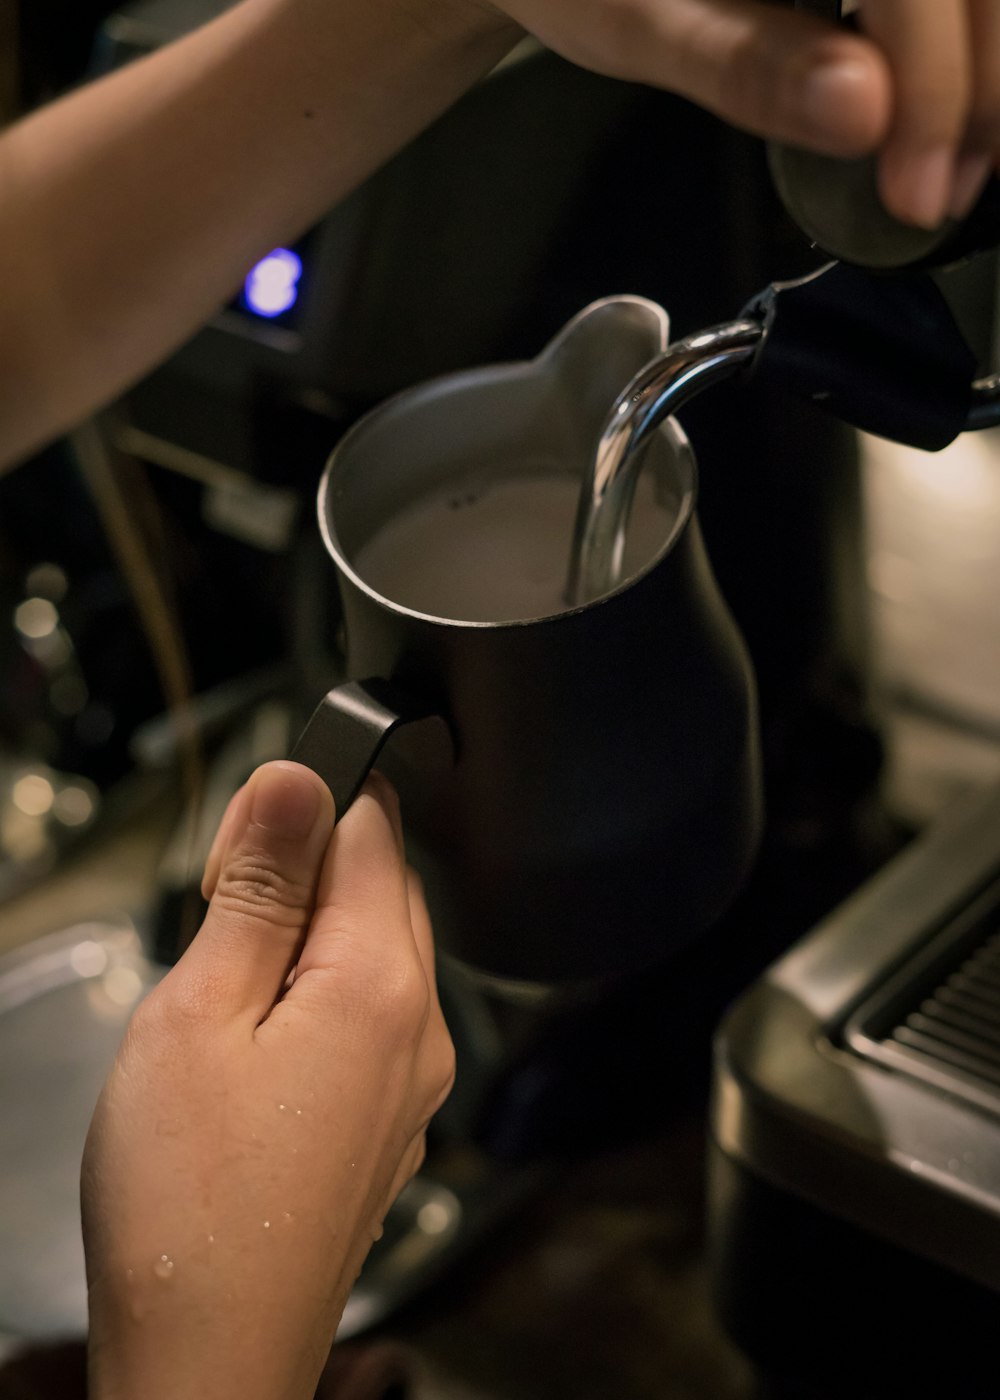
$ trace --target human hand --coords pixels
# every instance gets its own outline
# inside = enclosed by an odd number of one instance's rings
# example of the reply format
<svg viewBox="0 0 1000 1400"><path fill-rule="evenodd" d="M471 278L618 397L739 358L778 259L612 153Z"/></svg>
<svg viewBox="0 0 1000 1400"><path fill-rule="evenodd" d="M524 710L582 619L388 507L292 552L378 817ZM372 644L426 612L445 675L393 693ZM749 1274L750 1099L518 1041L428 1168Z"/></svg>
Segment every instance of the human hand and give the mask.
<svg viewBox="0 0 1000 1400"><path fill-rule="evenodd" d="M333 832L333 803L317 776L297 764L277 763L260 768L229 805L206 868L207 918L191 946L137 1010L95 1113L83 1159L82 1202L91 1314L91 1400L226 1397L296 1400L312 1396L347 1296L390 1204L422 1160L426 1125L449 1091L455 1061L435 990L431 928L417 879L406 869L396 800L385 780L372 779Z"/></svg>
<svg viewBox="0 0 1000 1400"><path fill-rule="evenodd" d="M879 186L886 209L907 222L935 228L947 214L961 218L972 207L1000 153L1000 4L986 0L863 0L858 34L766 0L497 0L497 6L555 51L577 64L609 75L662 87L688 98L749 132L845 158L879 151Z"/></svg>

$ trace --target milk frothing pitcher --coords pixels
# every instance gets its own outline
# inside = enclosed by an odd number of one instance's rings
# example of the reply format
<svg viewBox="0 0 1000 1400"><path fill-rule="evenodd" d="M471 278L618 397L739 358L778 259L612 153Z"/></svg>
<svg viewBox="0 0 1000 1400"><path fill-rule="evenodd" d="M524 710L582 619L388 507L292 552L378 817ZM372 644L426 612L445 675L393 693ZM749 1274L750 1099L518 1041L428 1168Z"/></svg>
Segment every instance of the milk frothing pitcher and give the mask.
<svg viewBox="0 0 1000 1400"><path fill-rule="evenodd" d="M676 421L662 422L644 451L643 470L653 473L666 524L662 538L605 595L534 618L468 621L424 614L376 591L358 568L357 558L374 532L411 502L497 462L508 472L533 471L540 455L583 478L609 405L624 382L667 347L667 317L658 306L639 297L599 301L576 317L536 360L456 374L405 392L376 409L347 434L329 459L319 494L320 523L342 597L348 682L325 697L293 754L327 778L342 809L376 757L400 790L410 858L424 877L439 947L469 967L504 981L552 985L620 976L663 961L716 922L754 862L761 824L761 783L754 681L746 650L716 584L697 524L697 468L690 446ZM430 726L430 742L415 741Z"/></svg>

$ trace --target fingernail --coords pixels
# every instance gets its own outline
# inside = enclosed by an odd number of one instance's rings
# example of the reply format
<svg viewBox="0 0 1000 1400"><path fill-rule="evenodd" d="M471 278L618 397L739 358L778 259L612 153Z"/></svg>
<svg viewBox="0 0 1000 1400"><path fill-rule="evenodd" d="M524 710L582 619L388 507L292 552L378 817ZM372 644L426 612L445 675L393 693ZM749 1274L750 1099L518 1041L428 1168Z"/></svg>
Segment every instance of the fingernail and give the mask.
<svg viewBox="0 0 1000 1400"><path fill-rule="evenodd" d="M952 219L962 219L970 212L980 195L992 168L992 158L988 155L980 153L971 153L961 156L955 168L951 199L948 212Z"/></svg>
<svg viewBox="0 0 1000 1400"><path fill-rule="evenodd" d="M953 148L947 145L938 145L913 154L905 154L893 164L891 209L894 214L905 221L922 228L935 229L944 221L951 201L955 168L955 158Z"/></svg>
<svg viewBox="0 0 1000 1400"><path fill-rule="evenodd" d="M304 837L310 834L318 820L322 804L322 795L316 783L308 778L299 765L270 763L258 770L251 779L251 795L250 818L254 824L287 837Z"/></svg>
<svg viewBox="0 0 1000 1400"><path fill-rule="evenodd" d="M217 879L223 853L227 845L238 805L243 793L242 786L229 801L209 851L202 880L202 893L206 899L211 898Z"/></svg>
<svg viewBox="0 0 1000 1400"><path fill-rule="evenodd" d="M868 86L871 80L871 72L868 66L851 58L841 58L821 63L808 70L803 79L800 97L800 116L811 130L809 135L827 144L839 134L843 125L844 112L850 110L860 91Z"/></svg>

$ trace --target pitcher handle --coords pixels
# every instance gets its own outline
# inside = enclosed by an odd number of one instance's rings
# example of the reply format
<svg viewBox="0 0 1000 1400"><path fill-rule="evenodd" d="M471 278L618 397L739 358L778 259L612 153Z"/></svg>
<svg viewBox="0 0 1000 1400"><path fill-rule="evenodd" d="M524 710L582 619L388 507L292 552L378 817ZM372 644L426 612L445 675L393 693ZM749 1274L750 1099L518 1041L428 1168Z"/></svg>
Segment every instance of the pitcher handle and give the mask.
<svg viewBox="0 0 1000 1400"><path fill-rule="evenodd" d="M429 720L438 721L437 750L452 755L450 732L438 708L382 679L373 678L362 681L348 681L330 690L317 707L292 750L290 758L314 770L328 785L334 798L336 818L338 822L354 800L390 738L401 728Z"/></svg>

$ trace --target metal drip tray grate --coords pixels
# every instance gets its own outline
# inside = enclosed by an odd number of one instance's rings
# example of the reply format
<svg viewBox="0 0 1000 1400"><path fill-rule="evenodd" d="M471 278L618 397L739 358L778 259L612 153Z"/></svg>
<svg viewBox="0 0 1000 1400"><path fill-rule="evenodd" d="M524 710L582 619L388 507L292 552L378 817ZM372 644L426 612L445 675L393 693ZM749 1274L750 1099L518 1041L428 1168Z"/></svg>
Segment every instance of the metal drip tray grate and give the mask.
<svg viewBox="0 0 1000 1400"><path fill-rule="evenodd" d="M854 1052L919 1078L1000 1117L1000 884L994 885L922 947L852 1015L844 1027L843 1041Z"/></svg>

